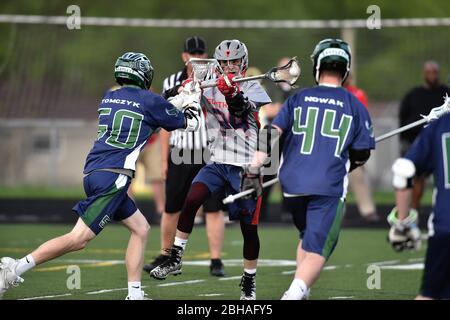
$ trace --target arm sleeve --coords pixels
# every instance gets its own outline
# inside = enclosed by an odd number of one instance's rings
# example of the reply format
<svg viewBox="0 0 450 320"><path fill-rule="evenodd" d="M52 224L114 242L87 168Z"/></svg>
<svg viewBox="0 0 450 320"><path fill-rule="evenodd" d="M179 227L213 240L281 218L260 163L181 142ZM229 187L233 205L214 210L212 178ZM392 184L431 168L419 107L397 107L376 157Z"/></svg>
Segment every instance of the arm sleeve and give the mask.
<svg viewBox="0 0 450 320"><path fill-rule="evenodd" d="M145 112L147 120L152 126L157 127L161 127L168 131L172 131L176 129L183 128L185 127L185 118L184 113L179 111L170 103L165 100L160 96L156 95L151 96L147 96L145 102Z"/></svg>

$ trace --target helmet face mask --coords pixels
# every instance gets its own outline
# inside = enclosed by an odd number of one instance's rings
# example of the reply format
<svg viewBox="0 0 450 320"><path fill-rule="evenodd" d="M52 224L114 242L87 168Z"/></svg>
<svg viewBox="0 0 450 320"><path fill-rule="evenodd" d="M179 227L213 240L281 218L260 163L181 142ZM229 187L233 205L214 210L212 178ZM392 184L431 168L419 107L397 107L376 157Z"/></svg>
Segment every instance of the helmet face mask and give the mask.
<svg viewBox="0 0 450 320"><path fill-rule="evenodd" d="M226 73L240 74L241 73L242 63L242 57L241 59L227 60L217 60L224 71Z"/></svg>
<svg viewBox="0 0 450 320"><path fill-rule="evenodd" d="M313 63L313 73L316 83L319 83L320 72L324 70L336 71L340 73L342 77L342 83L347 78L350 70L351 62L351 49L347 43L339 39L326 39L319 42L316 46L311 56Z"/></svg>
<svg viewBox="0 0 450 320"><path fill-rule="evenodd" d="M127 84L131 84L136 85L143 89L149 89L153 80L154 70L149 59L145 55L141 53L127 52L118 58L115 65L115 70L114 74L117 82L120 85Z"/></svg>
<svg viewBox="0 0 450 320"><path fill-rule="evenodd" d="M225 73L233 73L237 75L244 75L248 67L248 51L244 43L238 40L224 40L217 46L215 50L214 57L220 64L223 69Z"/></svg>

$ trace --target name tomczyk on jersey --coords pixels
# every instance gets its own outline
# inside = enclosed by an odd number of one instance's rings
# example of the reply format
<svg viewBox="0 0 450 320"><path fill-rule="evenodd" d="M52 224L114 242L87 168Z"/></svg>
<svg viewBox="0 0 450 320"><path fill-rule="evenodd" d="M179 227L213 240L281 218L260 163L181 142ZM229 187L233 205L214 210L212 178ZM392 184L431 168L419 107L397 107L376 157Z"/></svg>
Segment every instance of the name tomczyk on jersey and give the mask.
<svg viewBox="0 0 450 320"><path fill-rule="evenodd" d="M133 107L140 108L140 103L136 103L138 102L122 99L102 99L101 103L103 104L112 103L110 104L115 104L128 105L128 106L132 105Z"/></svg>

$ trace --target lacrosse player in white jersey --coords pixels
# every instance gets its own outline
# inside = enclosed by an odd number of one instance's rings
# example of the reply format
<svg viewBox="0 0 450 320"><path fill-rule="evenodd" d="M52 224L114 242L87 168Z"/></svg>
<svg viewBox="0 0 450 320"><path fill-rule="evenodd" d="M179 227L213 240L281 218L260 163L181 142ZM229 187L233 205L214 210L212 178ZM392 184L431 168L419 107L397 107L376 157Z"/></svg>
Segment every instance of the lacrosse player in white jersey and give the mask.
<svg viewBox="0 0 450 320"><path fill-rule="evenodd" d="M199 207L213 194L221 190L233 194L239 192L240 188L241 175L244 167L250 163L254 152L257 146L257 137L259 129L258 111L261 106L271 102L270 98L258 82L254 81L243 82L238 84L232 81L234 77L244 76L248 66L248 52L245 44L238 40L224 40L216 47L214 55L226 75L220 75L216 81L217 87L210 88L203 90L201 103L206 109L207 127L211 153L211 162L201 169L193 181L179 218L176 235L170 258L158 267L152 270L151 275L157 279L165 279L168 275L181 273L182 264L181 259L187 243L188 238L193 228L195 215ZM229 218L239 220L244 240L243 250L244 264L244 271L241 281L241 300L254 300L256 296L255 278L260 245L258 235L257 228L261 198L240 199L229 206Z"/></svg>

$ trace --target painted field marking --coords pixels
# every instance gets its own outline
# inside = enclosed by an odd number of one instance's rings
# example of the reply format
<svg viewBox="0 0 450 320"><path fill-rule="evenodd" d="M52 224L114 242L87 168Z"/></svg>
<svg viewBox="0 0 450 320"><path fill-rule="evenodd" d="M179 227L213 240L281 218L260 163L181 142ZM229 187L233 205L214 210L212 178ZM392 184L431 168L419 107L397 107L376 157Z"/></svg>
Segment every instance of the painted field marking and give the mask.
<svg viewBox="0 0 450 320"><path fill-rule="evenodd" d="M230 277L225 277L217 279L220 281L225 281L232 280L241 279L242 276L232 276Z"/></svg>
<svg viewBox="0 0 450 320"><path fill-rule="evenodd" d="M395 265L389 266L382 266L381 269L390 270L423 270L424 268L424 263L414 263L412 264Z"/></svg>
<svg viewBox="0 0 450 320"><path fill-rule="evenodd" d="M17 299L20 300L35 300L39 299L54 298L67 296L71 296L73 294L69 293L65 293L67 294L51 295L41 296L25 298Z"/></svg>
<svg viewBox="0 0 450 320"><path fill-rule="evenodd" d="M174 282L163 284L156 285L159 287L163 287L172 286L181 285L197 283L205 282L207 280L203 280L197 279L199 280L193 280L178 282Z"/></svg>

